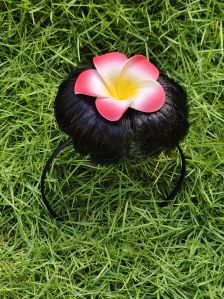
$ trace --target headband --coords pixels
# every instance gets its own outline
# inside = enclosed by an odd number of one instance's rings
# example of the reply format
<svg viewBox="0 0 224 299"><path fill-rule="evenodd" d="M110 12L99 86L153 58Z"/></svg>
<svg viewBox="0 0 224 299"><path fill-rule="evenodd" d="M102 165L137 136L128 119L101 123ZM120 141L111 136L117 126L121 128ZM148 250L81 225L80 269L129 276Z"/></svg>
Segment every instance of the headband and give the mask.
<svg viewBox="0 0 224 299"><path fill-rule="evenodd" d="M46 176L50 169L53 161L60 153L63 149L67 147L72 145L72 139L73 138L69 137L57 147L47 161L45 166L44 167L41 178L41 192L43 201L50 215L54 218L58 220L64 220L64 216L54 210L48 200L45 193L45 182ZM177 146L178 151L181 159L181 171L178 179L175 186L168 196L165 197L159 204L160 208L165 206L171 201L172 201L180 190L184 180L186 171L186 166L185 157L182 150L180 146Z"/></svg>

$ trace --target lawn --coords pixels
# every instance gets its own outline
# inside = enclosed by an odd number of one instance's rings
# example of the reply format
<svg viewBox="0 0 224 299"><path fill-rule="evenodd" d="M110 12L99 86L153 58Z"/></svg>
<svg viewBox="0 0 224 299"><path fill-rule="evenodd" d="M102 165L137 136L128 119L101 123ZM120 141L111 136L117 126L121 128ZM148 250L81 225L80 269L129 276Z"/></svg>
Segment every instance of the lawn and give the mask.
<svg viewBox="0 0 224 299"><path fill-rule="evenodd" d="M224 140L223 69L223 18L224 4L217 0L174 1L170 0L141 1L121 0L112 1L44 0L23 0L19 1L3 0L0 4L0 61L1 65L0 80L0 145L0 196L1 200L0 237L0 299L26 299L30 298L53 299L93 298L202 299L224 298ZM68 210L70 216L64 221L58 222L51 218L41 200L40 179L42 168L53 149L67 137L58 129L53 112L54 100L59 84L76 65L84 65L92 60L93 56L112 51L120 51L129 56L136 54L144 54L165 73L182 85L187 90L190 112L189 116L190 126L189 133L181 145L187 157L187 175L182 191L171 204L161 209L157 204L174 184L179 172L179 160L177 152L134 163L128 161L116 166L102 166L91 164L88 157L83 157L71 148L64 151L54 164L54 168L47 180L47 195L55 209Z"/></svg>

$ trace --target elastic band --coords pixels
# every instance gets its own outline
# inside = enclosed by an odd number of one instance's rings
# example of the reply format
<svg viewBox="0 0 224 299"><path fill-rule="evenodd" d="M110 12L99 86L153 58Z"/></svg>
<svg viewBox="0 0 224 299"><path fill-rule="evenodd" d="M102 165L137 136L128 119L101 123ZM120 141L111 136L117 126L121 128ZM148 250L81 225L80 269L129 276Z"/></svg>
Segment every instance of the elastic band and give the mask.
<svg viewBox="0 0 224 299"><path fill-rule="evenodd" d="M46 174L49 170L53 161L60 153L63 149L70 145L72 145L72 138L70 137L67 139L58 146L54 151L47 161L45 166L42 172L41 181L40 183L41 189L42 198L45 205L52 217L58 220L61 219L61 216L54 211L48 201L45 194L45 182Z"/></svg>
<svg viewBox="0 0 224 299"><path fill-rule="evenodd" d="M178 144L177 148L181 158L181 172L179 177L174 188L168 196L164 198L162 202L160 203L159 204L160 207L163 207L169 204L170 201L174 199L177 194L180 190L184 180L186 173L186 163L184 154L180 146Z"/></svg>
<svg viewBox="0 0 224 299"><path fill-rule="evenodd" d="M47 161L42 173L41 180L40 184L41 188L42 199L48 211L52 217L58 220L63 220L63 217L54 211L48 201L45 194L45 180L47 172L50 170L53 160L59 155L62 150L68 146L72 145L72 138L70 137L67 139L56 148L50 157ZM185 177L186 170L186 166L185 157L182 150L179 145L177 148L181 158L181 172L179 177L174 188L168 196L164 198L162 202L158 204L161 208L167 205L170 201L174 199L177 194L180 190Z"/></svg>

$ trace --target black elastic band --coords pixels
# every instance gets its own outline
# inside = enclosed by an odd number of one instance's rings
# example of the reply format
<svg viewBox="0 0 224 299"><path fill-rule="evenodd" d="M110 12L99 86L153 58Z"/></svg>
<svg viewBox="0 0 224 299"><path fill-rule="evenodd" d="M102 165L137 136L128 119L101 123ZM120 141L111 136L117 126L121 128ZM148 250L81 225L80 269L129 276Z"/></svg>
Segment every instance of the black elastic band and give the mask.
<svg viewBox="0 0 224 299"><path fill-rule="evenodd" d="M47 161L45 166L42 172L41 181L40 183L41 189L42 198L45 205L52 217L56 219L61 219L61 216L54 211L48 201L45 194L45 182L46 174L49 170L53 161L60 153L64 148L72 144L72 138L70 137L67 139L58 146L54 151L50 157Z"/></svg>
<svg viewBox="0 0 224 299"><path fill-rule="evenodd" d="M50 170L52 162L60 153L64 148L70 145L72 145L72 138L70 137L67 139L57 147L50 157L47 161L42 173L40 185L41 187L41 192L43 201L48 211L52 217L58 220L62 220L63 219L61 215L57 214L52 208L47 199L45 193L45 180L47 172ZM182 150L179 145L177 148L181 158L181 172L179 177L174 188L168 196L164 198L162 202L158 206L163 207L167 205L170 201L174 199L178 192L179 192L185 177L186 170L186 166L185 157Z"/></svg>
<svg viewBox="0 0 224 299"><path fill-rule="evenodd" d="M174 199L177 194L180 190L185 177L186 171L186 163L184 154L180 146L177 146L177 148L181 158L181 172L179 177L174 188L168 196L164 198L162 202L160 203L159 204L160 207L163 207L169 204L170 201Z"/></svg>

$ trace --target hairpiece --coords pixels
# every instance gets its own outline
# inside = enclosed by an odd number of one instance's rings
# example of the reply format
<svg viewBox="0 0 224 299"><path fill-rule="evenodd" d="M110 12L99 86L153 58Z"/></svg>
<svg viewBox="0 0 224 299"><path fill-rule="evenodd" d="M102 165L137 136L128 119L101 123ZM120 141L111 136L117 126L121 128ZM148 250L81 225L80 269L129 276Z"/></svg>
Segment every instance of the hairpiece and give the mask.
<svg viewBox="0 0 224 299"><path fill-rule="evenodd" d="M181 174L173 190L163 201L160 205L164 205L174 198L181 186L185 175L185 160L184 155L179 145L187 133L188 127L188 110L186 93L181 86L164 74L143 55L136 55L128 59L125 55L119 52L113 52L102 55L93 58L93 64L80 68L76 68L60 86L55 101L55 117L61 130L69 135L68 139L59 145L48 160L42 174L41 181L41 190L44 203L53 217L63 219L51 207L45 196L45 178L53 160L65 147L72 145L81 155L88 155L93 162L102 164L109 163L114 163L125 158L133 159L140 155L159 155L162 151L168 152L177 147L182 161Z"/></svg>

